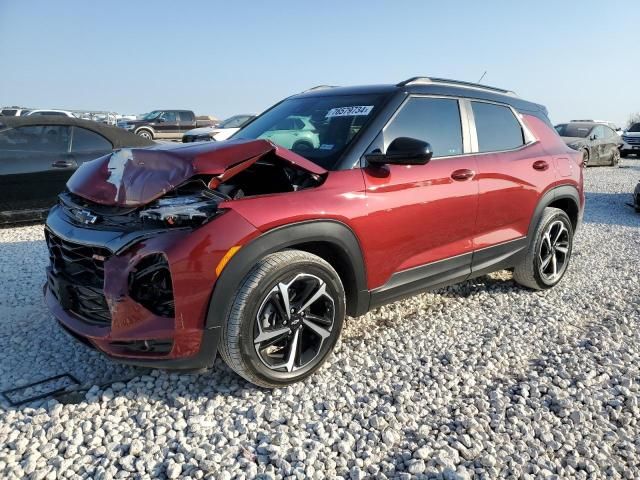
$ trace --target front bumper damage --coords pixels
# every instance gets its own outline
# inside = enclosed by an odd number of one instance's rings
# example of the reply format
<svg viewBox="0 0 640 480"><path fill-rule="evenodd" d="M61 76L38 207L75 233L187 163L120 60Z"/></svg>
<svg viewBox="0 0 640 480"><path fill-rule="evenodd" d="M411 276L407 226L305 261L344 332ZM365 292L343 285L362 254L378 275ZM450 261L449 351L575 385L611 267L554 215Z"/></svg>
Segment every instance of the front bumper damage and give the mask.
<svg viewBox="0 0 640 480"><path fill-rule="evenodd" d="M58 205L50 212L45 229L51 260L44 289L45 302L66 332L83 343L121 362L141 366L177 369L198 369L212 366L215 359L221 328L205 328L211 293L216 281L216 267L232 245L241 245L256 233L256 229L232 209L210 223L196 229L147 230L130 233L93 228L74 224ZM156 292L162 296L155 304L152 297ZM135 282L148 282L147 286ZM144 287L144 296L139 292Z"/></svg>

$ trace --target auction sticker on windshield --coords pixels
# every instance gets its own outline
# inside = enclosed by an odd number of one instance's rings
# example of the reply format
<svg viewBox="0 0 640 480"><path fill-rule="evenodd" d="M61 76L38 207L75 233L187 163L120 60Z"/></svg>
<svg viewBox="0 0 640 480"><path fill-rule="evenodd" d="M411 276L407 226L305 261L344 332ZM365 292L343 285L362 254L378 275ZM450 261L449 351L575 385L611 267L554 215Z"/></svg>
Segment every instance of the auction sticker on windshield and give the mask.
<svg viewBox="0 0 640 480"><path fill-rule="evenodd" d="M374 106L370 105L371 106L354 106L340 107L334 108L328 111L326 118L345 116L364 116L368 115L372 110Z"/></svg>

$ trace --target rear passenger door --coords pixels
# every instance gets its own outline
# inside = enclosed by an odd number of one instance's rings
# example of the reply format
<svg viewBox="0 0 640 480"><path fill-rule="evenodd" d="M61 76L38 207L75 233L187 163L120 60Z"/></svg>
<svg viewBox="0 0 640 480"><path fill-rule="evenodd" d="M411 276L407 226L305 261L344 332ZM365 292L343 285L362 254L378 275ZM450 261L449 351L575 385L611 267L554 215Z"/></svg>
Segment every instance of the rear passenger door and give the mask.
<svg viewBox="0 0 640 480"><path fill-rule="evenodd" d="M196 127L196 123L195 116L192 112L184 111L180 111L182 112L178 112L179 118L179 129L181 133L183 133Z"/></svg>
<svg viewBox="0 0 640 480"><path fill-rule="evenodd" d="M478 183L475 174L477 167L475 155L464 155L468 147L468 123L461 121L461 108L457 99L419 96L412 96L405 101L368 150L385 152L393 140L399 137L410 137L429 142L433 150L433 159L425 165L391 165L377 166L367 165L363 169L369 213L367 217L367 227L373 233L362 239L368 263L375 263L386 281L381 290L403 290L407 293L448 281L463 279L469 274L477 210ZM394 298L390 292L386 298Z"/></svg>
<svg viewBox="0 0 640 480"><path fill-rule="evenodd" d="M478 152L478 162L479 196L477 230L474 242L475 248L473 267L474 271L495 267L500 260L504 260L526 247L528 230L534 210L543 190L554 181L555 175L552 161L530 132L520 115L508 105L472 100L468 103L473 114L474 150Z"/></svg>

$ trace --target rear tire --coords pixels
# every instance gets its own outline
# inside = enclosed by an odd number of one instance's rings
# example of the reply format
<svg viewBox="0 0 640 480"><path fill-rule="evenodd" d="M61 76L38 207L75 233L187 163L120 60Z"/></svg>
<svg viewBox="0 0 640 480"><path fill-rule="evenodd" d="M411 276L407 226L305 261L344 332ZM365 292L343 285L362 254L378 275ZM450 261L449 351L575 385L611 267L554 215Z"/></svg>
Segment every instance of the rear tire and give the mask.
<svg viewBox="0 0 640 480"><path fill-rule="evenodd" d="M318 370L331 353L339 337L345 317L346 306L344 289L337 273L328 263L319 257L303 251L289 250L268 255L260 260L244 278L222 328L222 337L219 350L224 361L238 374L254 384L269 388L282 387L305 379Z"/></svg>
<svg viewBox="0 0 640 480"><path fill-rule="evenodd" d="M520 285L536 290L542 290L551 288L561 281L568 267L571 256L573 243L573 226L567 214L559 208L546 207L532 237L525 256L515 268L513 278Z"/></svg>

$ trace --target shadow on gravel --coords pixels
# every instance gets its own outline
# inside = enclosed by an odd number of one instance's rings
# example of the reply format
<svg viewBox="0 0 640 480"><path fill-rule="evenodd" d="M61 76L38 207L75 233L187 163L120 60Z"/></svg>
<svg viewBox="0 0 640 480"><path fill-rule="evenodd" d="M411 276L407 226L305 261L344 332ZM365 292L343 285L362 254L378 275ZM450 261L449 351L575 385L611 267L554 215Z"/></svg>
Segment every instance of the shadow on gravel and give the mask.
<svg viewBox="0 0 640 480"><path fill-rule="evenodd" d="M632 207L628 205L632 200L632 192L626 193L610 193L586 192L586 205L584 217L584 222L591 223L611 225L617 225L629 227L640 227L640 215L636 213Z"/></svg>

